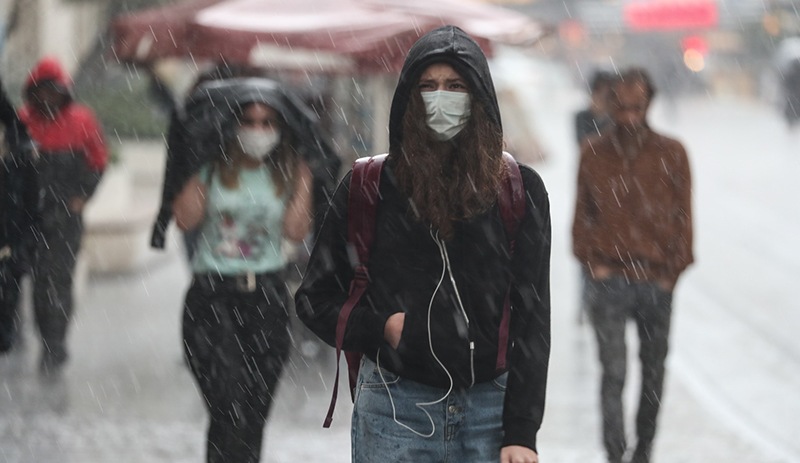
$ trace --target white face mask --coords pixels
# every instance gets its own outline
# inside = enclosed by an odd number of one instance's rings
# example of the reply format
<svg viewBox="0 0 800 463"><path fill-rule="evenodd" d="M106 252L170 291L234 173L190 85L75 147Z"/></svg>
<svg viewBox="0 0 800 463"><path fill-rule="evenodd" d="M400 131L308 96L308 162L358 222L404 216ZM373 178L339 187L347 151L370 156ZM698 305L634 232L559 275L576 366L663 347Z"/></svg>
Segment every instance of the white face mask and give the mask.
<svg viewBox="0 0 800 463"><path fill-rule="evenodd" d="M427 116L426 121L428 126L434 132L434 136L437 140L442 141L450 140L460 132L466 124L471 112L471 105L470 94L463 92L456 92L439 90L435 91L421 92L422 98L425 104Z"/></svg>
<svg viewBox="0 0 800 463"><path fill-rule="evenodd" d="M271 152L276 147L280 140L280 131L276 130L268 130L248 128L240 128L237 133L237 137L243 152L247 156L256 160L261 160Z"/></svg>

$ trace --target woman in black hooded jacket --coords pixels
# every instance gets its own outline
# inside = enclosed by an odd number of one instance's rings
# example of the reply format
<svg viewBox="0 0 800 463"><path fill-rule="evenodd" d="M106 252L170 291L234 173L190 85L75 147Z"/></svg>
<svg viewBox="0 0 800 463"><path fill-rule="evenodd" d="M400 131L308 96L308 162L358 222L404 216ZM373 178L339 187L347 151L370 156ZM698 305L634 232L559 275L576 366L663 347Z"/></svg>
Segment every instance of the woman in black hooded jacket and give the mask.
<svg viewBox="0 0 800 463"><path fill-rule="evenodd" d="M550 340L549 270L550 238L549 202L543 182L531 168L520 166L525 196L525 211L511 251L497 199L506 174L502 153L502 130L495 92L485 57L478 45L460 29L449 25L426 34L409 50L390 109L390 151L381 175L374 239L369 262L369 286L347 321L343 349L364 353L359 373L353 415L352 449L354 462L405 461L537 462L536 437L543 415ZM355 271L347 243L349 173L337 189L313 250L304 280L296 296L298 316L322 339L334 346L337 321ZM511 303L510 335L506 345L501 345L504 302L508 293ZM507 348L507 353L502 366L497 353Z"/></svg>

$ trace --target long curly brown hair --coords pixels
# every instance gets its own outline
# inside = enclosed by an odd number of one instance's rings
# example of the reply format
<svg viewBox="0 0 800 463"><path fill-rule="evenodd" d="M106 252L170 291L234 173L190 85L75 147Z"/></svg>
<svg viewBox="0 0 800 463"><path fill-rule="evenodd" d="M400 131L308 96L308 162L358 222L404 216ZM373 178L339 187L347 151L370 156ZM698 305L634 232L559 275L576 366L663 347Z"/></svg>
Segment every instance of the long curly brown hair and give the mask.
<svg viewBox="0 0 800 463"><path fill-rule="evenodd" d="M504 175L502 156L503 141L501 128L491 123L482 105L473 97L471 107L471 115L466 125L458 135L449 141L441 142L434 139L426 121L426 113L424 103L419 92L412 89L407 108L402 120L403 136L398 152L391 152L393 168L401 188L410 198L412 215L438 230L440 236L446 239L452 238L455 222L474 217L490 208L497 199L500 184Z"/></svg>

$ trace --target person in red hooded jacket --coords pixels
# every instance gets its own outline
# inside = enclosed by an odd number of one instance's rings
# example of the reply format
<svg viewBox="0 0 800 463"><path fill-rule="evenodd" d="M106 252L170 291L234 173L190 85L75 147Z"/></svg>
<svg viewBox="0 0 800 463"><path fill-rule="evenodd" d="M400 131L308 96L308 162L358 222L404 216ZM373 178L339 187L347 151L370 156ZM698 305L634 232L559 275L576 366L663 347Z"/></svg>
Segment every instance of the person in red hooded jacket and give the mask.
<svg viewBox="0 0 800 463"><path fill-rule="evenodd" d="M67 359L66 336L73 305L72 296L73 275L83 229L81 214L86 203L91 197L107 164L108 153L102 132L91 109L74 102L71 90L71 79L56 58L43 58L31 71L23 89L25 104L18 113L38 148L37 168L41 187L41 238L33 269L35 318L43 343L40 367L42 373L51 374L59 371Z"/></svg>

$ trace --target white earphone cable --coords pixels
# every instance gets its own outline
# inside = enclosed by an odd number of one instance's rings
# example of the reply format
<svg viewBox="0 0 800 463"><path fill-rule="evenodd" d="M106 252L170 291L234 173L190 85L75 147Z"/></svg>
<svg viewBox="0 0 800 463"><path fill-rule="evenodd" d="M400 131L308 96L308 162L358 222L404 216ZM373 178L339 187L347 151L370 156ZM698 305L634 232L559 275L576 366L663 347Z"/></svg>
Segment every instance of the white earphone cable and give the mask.
<svg viewBox="0 0 800 463"><path fill-rule="evenodd" d="M438 238L438 230L435 236L432 231L429 231L431 236L437 244L442 262L442 272L429 302L427 317L427 327L429 348L433 357L445 372L449 381L449 386L447 391L443 396L436 400L428 402L419 402L415 403L416 407L423 411L430 421L432 428L429 433L422 433L403 423L398 420L396 414L396 408L388 385L381 371L379 361L380 349L376 357L376 365L379 375L388 395L392 409L393 420L399 425L413 433L421 437L429 438L433 436L436 428L435 423L430 414L424 407L437 404L445 400L450 394L454 386L454 381L451 375L443 363L438 357L433 349L431 329L431 317L433 302L443 282L449 267L449 260L446 254L446 250L443 246ZM474 371L473 373L473 383L474 381ZM460 295L458 298L460 303Z"/></svg>

